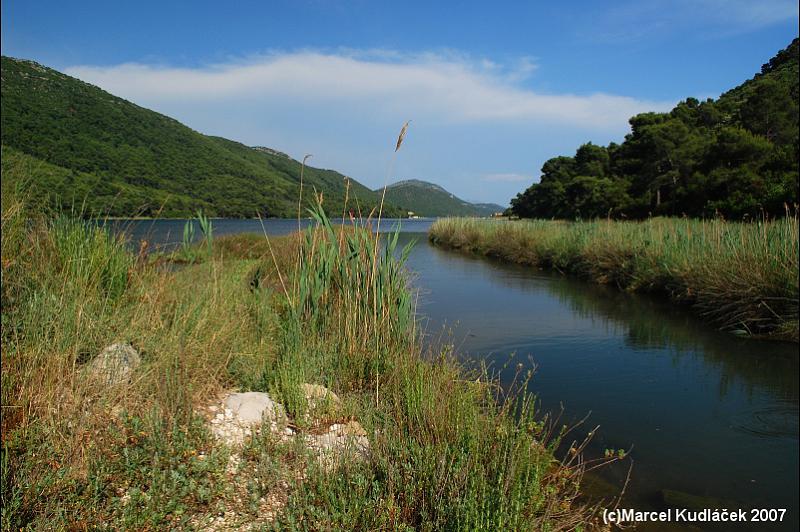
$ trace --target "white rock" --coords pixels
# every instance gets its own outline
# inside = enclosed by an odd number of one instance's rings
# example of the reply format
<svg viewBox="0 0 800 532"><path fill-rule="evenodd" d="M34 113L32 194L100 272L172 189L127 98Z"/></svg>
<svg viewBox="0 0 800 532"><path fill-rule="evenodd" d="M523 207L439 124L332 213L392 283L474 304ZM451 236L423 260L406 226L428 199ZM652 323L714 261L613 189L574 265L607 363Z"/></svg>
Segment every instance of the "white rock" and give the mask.
<svg viewBox="0 0 800 532"><path fill-rule="evenodd" d="M351 421L346 424L334 424L329 427L328 431L322 434L306 436L306 441L309 447L316 452L321 465L329 471L335 469L344 459L352 459L363 460L369 456L370 446L369 441L366 436L366 432L358 421Z"/></svg>
<svg viewBox="0 0 800 532"><path fill-rule="evenodd" d="M273 401L268 394L261 392L248 392L244 393L234 393L229 395L225 400L225 406L231 411L232 415L240 424L251 425L255 425L259 424L263 421L281 421L285 420L286 416L283 408L280 404Z"/></svg>

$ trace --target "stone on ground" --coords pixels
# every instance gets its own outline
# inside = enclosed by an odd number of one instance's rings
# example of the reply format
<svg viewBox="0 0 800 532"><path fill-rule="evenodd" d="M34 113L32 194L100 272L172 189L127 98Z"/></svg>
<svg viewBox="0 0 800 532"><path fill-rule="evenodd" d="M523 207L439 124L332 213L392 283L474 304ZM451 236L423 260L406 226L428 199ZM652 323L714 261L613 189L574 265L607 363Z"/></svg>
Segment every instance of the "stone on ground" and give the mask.
<svg viewBox="0 0 800 532"><path fill-rule="evenodd" d="M103 349L89 364L88 368L90 373L101 379L109 385L114 385L129 382L133 371L140 365L141 361L139 353L128 343L115 343Z"/></svg>
<svg viewBox="0 0 800 532"><path fill-rule="evenodd" d="M224 402L225 407L231 411L237 422L243 425L258 425L265 421L272 422L279 422L285 420L285 413L283 407L278 403L273 401L267 393L259 392L246 392L244 393L233 393L227 396Z"/></svg>
<svg viewBox="0 0 800 532"><path fill-rule="evenodd" d="M307 445L316 452L321 465L328 470L334 469L344 460L350 459L363 460L369 456L370 445L363 427L356 421L351 421L345 424L332 424L325 433L305 435Z"/></svg>
<svg viewBox="0 0 800 532"><path fill-rule="evenodd" d="M304 422L308 423L315 419L322 417L334 418L340 409L341 401L337 395L324 386L316 384L303 383L299 386L305 398L306 404L306 409L299 416Z"/></svg>
<svg viewBox="0 0 800 532"><path fill-rule="evenodd" d="M229 446L236 447L244 443L245 439L263 427L280 437L285 438L292 435L293 431L286 426L288 422L283 406L272 400L267 393L258 392L228 393L222 400L222 405L210 405L206 407L213 434L221 441Z"/></svg>
<svg viewBox="0 0 800 532"><path fill-rule="evenodd" d="M340 401L339 397L323 385L305 383L300 386L310 409L312 409L327 402L338 405Z"/></svg>

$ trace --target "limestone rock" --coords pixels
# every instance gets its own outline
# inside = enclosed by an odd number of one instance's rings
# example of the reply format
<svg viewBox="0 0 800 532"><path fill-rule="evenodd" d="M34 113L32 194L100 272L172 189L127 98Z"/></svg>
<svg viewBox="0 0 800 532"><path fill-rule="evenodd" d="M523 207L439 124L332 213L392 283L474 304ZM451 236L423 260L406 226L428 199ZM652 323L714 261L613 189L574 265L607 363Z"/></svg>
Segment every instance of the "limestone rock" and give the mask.
<svg viewBox="0 0 800 532"><path fill-rule="evenodd" d="M89 364L88 368L90 373L98 377L110 385L114 385L129 382L133 371L141 364L141 358L138 352L129 343L115 343L103 349Z"/></svg>
<svg viewBox="0 0 800 532"><path fill-rule="evenodd" d="M332 424L325 433L306 435L306 442L309 447L316 452L322 466L328 470L334 470L343 460L352 459L363 460L369 456L370 446L366 432L358 421L351 421L345 424Z"/></svg>
<svg viewBox="0 0 800 532"><path fill-rule="evenodd" d="M247 392L243 393L233 393L227 396L224 402L225 408L231 411L238 424L251 426L260 425L263 421L274 422L278 422L285 421L286 416L283 407L278 403L273 401L267 393L259 392Z"/></svg>
<svg viewBox="0 0 800 532"><path fill-rule="evenodd" d="M309 422L314 418L320 417L320 414L325 414L334 415L340 411L341 401L338 396L327 388L321 385L305 383L300 385L301 390L305 398L307 410L300 416L305 422Z"/></svg>
<svg viewBox="0 0 800 532"><path fill-rule="evenodd" d="M340 400L338 396L327 388L321 385L305 383L300 386L310 408L313 408L320 404L323 404L327 401L334 404L339 404Z"/></svg>
<svg viewBox="0 0 800 532"><path fill-rule="evenodd" d="M282 405L272 400L268 394L260 392L246 392L244 393L231 393L224 397L221 405L211 405L206 408L210 419L211 429L215 436L227 445L236 447L242 444L246 438L265 427L270 431L282 438L289 438L293 433L289 434L286 427L288 420Z"/></svg>

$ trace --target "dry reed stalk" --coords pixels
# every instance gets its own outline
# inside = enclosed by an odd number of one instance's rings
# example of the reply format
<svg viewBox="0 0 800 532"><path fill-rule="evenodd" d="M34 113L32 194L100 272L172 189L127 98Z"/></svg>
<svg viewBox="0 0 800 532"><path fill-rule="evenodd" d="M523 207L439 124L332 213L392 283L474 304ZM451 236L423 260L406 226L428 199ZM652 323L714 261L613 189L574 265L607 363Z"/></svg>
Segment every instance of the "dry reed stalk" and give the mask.
<svg viewBox="0 0 800 532"><path fill-rule="evenodd" d="M385 180L381 198L377 221L376 233L374 250L372 274L373 279L370 281L374 282L374 278L376 273L377 261L380 233L380 225L382 217L382 211L384 204L386 191L388 186L388 181L393 170L394 164L396 160L396 155L403 143L410 121L410 119L404 123L398 136L395 149L393 153L388 171ZM373 321L377 322L377 300L374 303Z"/></svg>
<svg viewBox="0 0 800 532"><path fill-rule="evenodd" d="M258 216L262 229L262 231L267 242L268 248L280 282L283 291L287 301L292 301L292 300L283 280L283 276L281 275L280 268L275 255L268 235L262 218L259 212Z"/></svg>

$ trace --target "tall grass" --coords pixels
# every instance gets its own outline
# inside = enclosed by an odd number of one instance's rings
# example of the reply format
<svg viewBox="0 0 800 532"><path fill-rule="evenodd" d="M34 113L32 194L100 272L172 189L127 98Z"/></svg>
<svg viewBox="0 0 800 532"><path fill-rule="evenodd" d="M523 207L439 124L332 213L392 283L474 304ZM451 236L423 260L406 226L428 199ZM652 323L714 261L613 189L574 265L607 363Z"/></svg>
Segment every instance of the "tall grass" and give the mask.
<svg viewBox="0 0 800 532"><path fill-rule="evenodd" d="M215 239L204 260L173 271L130 254L124 242L99 227L66 218L42 216L21 201L4 197L2 225L2 409L2 528L40 529L109 528L157 529L190 528L199 516L213 516L233 506L250 521L262 519L255 501L275 489L287 503L270 526L281 529L334 529L567 530L593 526L594 508L576 502L584 463L578 445L561 463L554 454L564 435L536 413L523 383L514 390L501 389L486 371L467 371L456 363L450 350L423 352L417 340L414 301L403 266L411 248L398 249L398 234L383 235L377 248L368 220L349 228L334 226L319 203L310 210L317 227L290 236L271 240L250 235ZM298 387L305 382L324 384L343 398L341 407L327 414L326 423L360 420L372 447L367 460L344 463L333 475L299 446L280 446L266 435L249 442L238 484L225 474L228 450L214 442L196 410L227 389L267 391L285 405L295 424L304 431L317 431L319 421L304 421L305 400ZM114 385L92 377L87 364L104 346L127 341L140 351L143 361L130 382Z"/></svg>
<svg viewBox="0 0 800 532"><path fill-rule="evenodd" d="M701 220L656 218L641 222L600 220L591 222L525 221L485 221L465 219L443 219L434 223L429 232L430 241L442 246L498 258L510 262L551 268L597 282L615 285L624 290L665 294L676 301L692 305L702 316L723 329L748 334L767 334L781 338L798 339L798 217L788 215L782 219L744 223L719 220Z"/></svg>
<svg viewBox="0 0 800 532"><path fill-rule="evenodd" d="M237 295L247 269L233 267L229 276L216 275L214 264L196 266L192 272L165 273L138 261L121 239L108 234L104 228L69 218L45 216L19 199L4 197L2 219L2 529L70 529L78 527L164 528L179 514L205 510L220 494L219 476L225 465L224 451L213 448L207 432L193 412L199 399L231 383L226 365L250 366L258 341L254 335L230 317L246 312ZM142 353L143 363L130 382L112 386L87 371L87 362L107 345L117 342L130 342ZM207 451L208 460L200 463L195 460L200 450ZM131 495L132 505L122 498ZM271 351L264 347L262 357Z"/></svg>
<svg viewBox="0 0 800 532"><path fill-rule="evenodd" d="M319 205L310 210L318 225L305 231L300 243L302 261L285 275L296 276L297 291L283 294L283 340L275 365L266 371L262 386L277 395L293 415L304 409L303 401L293 392L301 382L321 382L350 400L342 419L353 416L360 420L371 436L372 452L369 462L349 464L334 477L309 463L304 488L292 493L278 526L287 528L469 530L529 529L571 529L588 524L593 510L576 503L583 462L564 466L553 457L562 434L549 435L550 425L535 413L532 398L524 393L524 383L513 390L501 390L486 372L468 372L457 364L447 351L423 357L415 335L413 297L403 266L411 248L397 249L398 233L385 234L376 258L373 233L362 228L334 227ZM258 269L259 286L274 286L280 261L268 256ZM260 297L274 297L275 292L268 291Z"/></svg>
<svg viewBox="0 0 800 532"><path fill-rule="evenodd" d="M294 274L298 283L298 293L293 305L298 316L321 332L336 322L337 335L348 347L377 347L383 339L413 338L413 311L411 295L407 286L404 265L412 246L408 245L400 251L397 246L399 232L389 235L382 250L372 247L373 236L367 228L346 229L343 225L336 230L319 204L310 211L317 224L317 228L309 228L304 233L299 270Z"/></svg>

